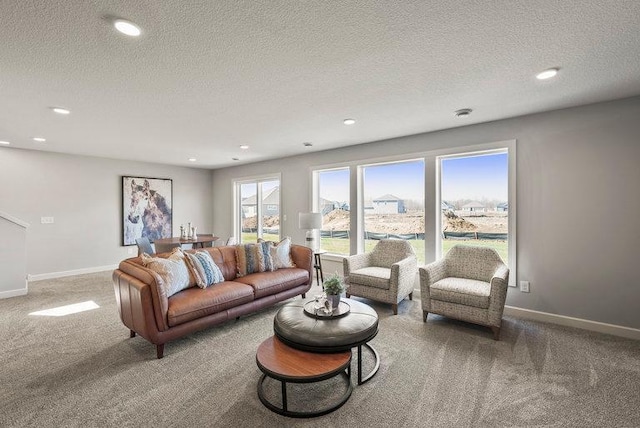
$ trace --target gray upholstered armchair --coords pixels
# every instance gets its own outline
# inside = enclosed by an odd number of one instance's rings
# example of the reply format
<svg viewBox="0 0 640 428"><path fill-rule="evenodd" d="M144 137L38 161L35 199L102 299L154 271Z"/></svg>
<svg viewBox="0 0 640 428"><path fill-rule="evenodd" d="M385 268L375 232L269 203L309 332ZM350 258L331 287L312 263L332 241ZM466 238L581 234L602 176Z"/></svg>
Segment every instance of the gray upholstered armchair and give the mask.
<svg viewBox="0 0 640 428"><path fill-rule="evenodd" d="M425 323L429 312L465 321L490 327L493 332L495 340L499 340L500 331L508 284L509 270L495 250L488 248L469 246L456 245L448 252L444 258L419 269L423 318Z"/></svg>
<svg viewBox="0 0 640 428"><path fill-rule="evenodd" d="M372 252L346 257L343 262L345 281L347 286L346 297L357 296L392 304L394 314L398 313L398 303L408 296L412 299L415 277L417 270L417 263L414 250L407 241L386 239L378 242Z"/></svg>

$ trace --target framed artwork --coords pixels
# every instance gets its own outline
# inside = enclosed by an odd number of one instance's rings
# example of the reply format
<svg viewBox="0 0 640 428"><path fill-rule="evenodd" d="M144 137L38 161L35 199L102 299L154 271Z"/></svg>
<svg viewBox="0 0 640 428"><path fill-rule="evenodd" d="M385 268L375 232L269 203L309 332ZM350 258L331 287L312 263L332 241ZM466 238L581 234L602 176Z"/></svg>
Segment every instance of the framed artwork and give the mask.
<svg viewBox="0 0 640 428"><path fill-rule="evenodd" d="M123 226L122 230L123 246L136 245L136 238L147 237L151 243L158 239L172 237L172 179L167 179L143 177L122 176L122 214Z"/></svg>

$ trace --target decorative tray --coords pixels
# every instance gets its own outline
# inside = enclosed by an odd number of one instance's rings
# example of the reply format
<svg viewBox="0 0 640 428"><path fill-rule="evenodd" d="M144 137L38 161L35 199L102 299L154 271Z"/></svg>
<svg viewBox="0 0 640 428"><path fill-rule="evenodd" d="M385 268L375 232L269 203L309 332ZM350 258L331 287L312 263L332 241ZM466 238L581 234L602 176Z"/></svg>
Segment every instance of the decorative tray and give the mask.
<svg viewBox="0 0 640 428"><path fill-rule="evenodd" d="M347 315L350 311L350 305L347 303L341 300L337 308L334 308L331 313L326 313L324 307L316 307L317 302L314 300L307 302L304 306L304 313L314 318L321 319L333 319L342 317Z"/></svg>

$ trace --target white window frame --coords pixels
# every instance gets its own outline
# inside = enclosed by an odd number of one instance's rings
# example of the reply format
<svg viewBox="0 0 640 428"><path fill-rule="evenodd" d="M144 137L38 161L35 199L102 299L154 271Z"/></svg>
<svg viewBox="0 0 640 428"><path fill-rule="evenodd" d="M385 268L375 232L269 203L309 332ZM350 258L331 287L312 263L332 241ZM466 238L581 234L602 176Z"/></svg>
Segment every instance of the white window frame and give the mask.
<svg viewBox="0 0 640 428"><path fill-rule="evenodd" d="M233 185L234 209L233 229L235 234L238 238L238 243L242 242L242 223L240 213L242 212L241 187L244 184L258 184L271 181L278 181L280 189L278 202L280 208L278 212L279 222L280 226L279 231L279 239L282 235L282 194L283 196L281 173L275 173L256 176L237 178L232 180ZM257 185L256 203L257 229L257 238L263 237L263 231L262 216L263 212L262 201L262 186Z"/></svg>

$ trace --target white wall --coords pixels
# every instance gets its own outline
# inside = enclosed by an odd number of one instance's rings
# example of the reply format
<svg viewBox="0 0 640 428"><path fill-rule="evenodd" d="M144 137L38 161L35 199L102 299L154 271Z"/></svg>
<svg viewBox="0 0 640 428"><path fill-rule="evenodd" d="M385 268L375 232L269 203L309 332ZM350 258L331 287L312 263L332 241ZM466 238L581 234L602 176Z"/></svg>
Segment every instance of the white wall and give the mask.
<svg viewBox="0 0 640 428"><path fill-rule="evenodd" d="M212 231L213 222L212 215L211 171L146 163L125 161L24 150L2 147L0 153L0 211L8 212L30 224L27 236L27 274L40 275L115 265L125 258L130 257L129 248L138 254L134 247L123 247L121 235L122 175L128 175L173 179L173 234L177 236L180 224L190 221L202 232ZM54 224L41 224L41 216L54 217Z"/></svg>
<svg viewBox="0 0 640 428"><path fill-rule="evenodd" d="M521 117L315 153L306 155L217 170L213 172L214 214L214 229L218 235L232 235L232 179L278 172L282 174L282 213L288 217L282 226L282 233L302 243L305 232L297 229L297 213L310 209L310 169L314 166L432 150L517 139L517 243L518 279L531 281L531 293L525 294L514 288L509 289L507 304L516 307L640 329L640 283L637 278L640 200L640 168L638 164L640 157L640 96L617 101Z"/></svg>

